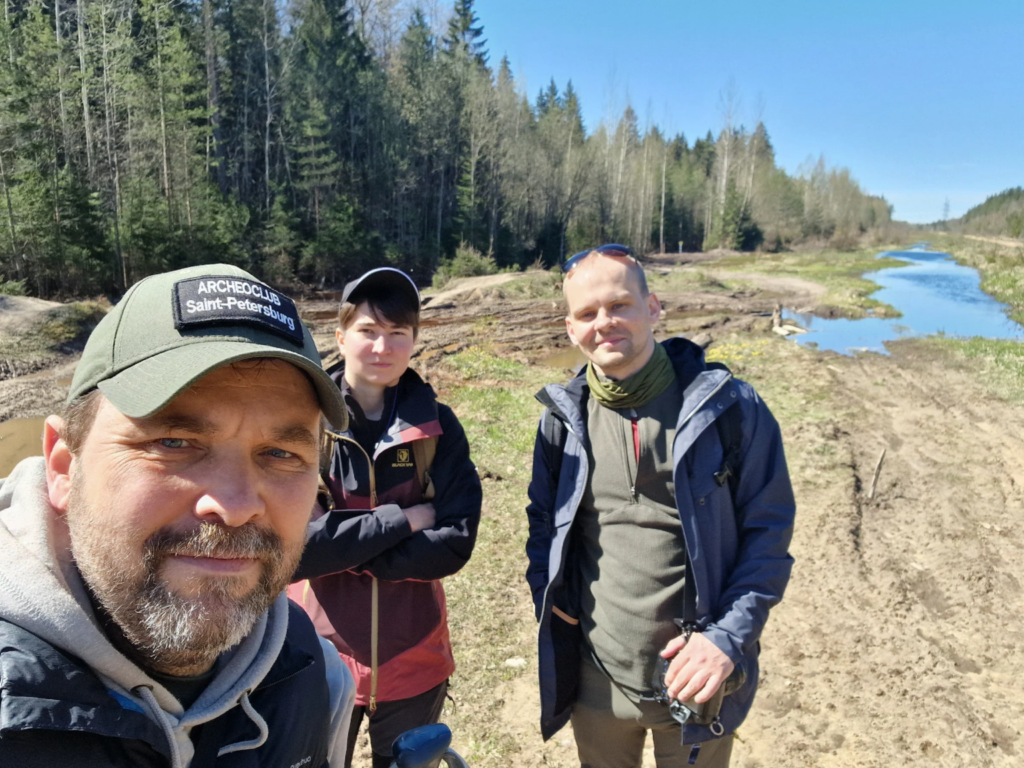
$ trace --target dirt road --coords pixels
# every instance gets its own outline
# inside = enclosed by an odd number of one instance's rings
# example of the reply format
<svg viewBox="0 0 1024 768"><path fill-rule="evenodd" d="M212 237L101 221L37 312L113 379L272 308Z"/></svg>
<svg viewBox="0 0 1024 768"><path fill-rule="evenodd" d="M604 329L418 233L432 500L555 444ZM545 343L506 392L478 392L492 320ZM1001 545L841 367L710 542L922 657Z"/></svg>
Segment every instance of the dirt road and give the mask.
<svg viewBox="0 0 1024 768"><path fill-rule="evenodd" d="M1024 244L1021 240L1005 237L993 236L963 235L966 239L1014 248L1020 247Z"/></svg>
<svg viewBox="0 0 1024 768"><path fill-rule="evenodd" d="M750 717L740 730L732 764L736 768L932 766L1024 766L1024 526L1024 407L998 399L981 376L927 341L894 344L891 356L842 357L799 347L770 333L767 314L780 295L790 307L814 302L813 288L764 283L747 276L759 290L738 295L723 291L663 293L668 311L659 333L710 334L710 350L756 386L781 422L798 502L798 521L792 549L797 563L785 601L774 611L763 639L761 689ZM455 696L469 697L471 670L519 656L496 689L480 694L489 704L482 714L455 714L457 747L476 756L476 765L577 766L570 728L543 745L538 736L534 623L518 550L510 555L509 583L493 584L495 610L508 611L513 621L510 637L484 639L472 630L457 630ZM421 346L414 364L442 389L462 384L445 360L468 349L486 348L503 359L534 363L565 347L563 312L549 285L514 292L507 282L454 295L425 309ZM36 414L49 403L22 399L33 390L59 395L73 360L34 379L15 378L0 383L0 418ZM303 305L325 353L330 349L334 298ZM508 543L483 541L466 570L488 567L483 552ZM886 451L873 498L872 478L882 450ZM508 456L509 469L529 461L525 454ZM522 534L524 516L507 522ZM488 656L492 644L501 645L501 659ZM565 371L550 369L550 380L565 378ZM489 387L486 377L472 386Z"/></svg>
<svg viewBox="0 0 1024 768"><path fill-rule="evenodd" d="M988 396L972 372L952 368L923 344L907 344L890 358L810 359L791 372L806 392L829 392L829 398L811 406L825 417L786 425L787 451L793 469L800 514L793 550L798 562L786 600L773 614L765 639L765 683L751 719L743 728L738 765L877 766L903 765L1016 766L1023 764L1020 729L1024 723L1024 696L1018 683L1024 673L1024 597L1024 534L1020 525L1024 499L1024 411ZM875 498L869 498L872 476L883 447L886 451ZM769 404L773 388L765 384Z"/></svg>

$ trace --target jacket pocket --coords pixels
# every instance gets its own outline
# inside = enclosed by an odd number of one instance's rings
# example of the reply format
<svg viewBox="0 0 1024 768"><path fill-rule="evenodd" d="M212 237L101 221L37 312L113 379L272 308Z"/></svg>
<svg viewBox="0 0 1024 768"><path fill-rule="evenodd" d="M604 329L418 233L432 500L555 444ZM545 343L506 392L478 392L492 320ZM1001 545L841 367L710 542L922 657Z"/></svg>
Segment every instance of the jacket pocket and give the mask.
<svg viewBox="0 0 1024 768"><path fill-rule="evenodd" d="M553 711L557 716L568 710L574 703L578 692L581 657L582 630L578 619L573 618L561 610L554 607L550 625L551 635L555 658L555 699Z"/></svg>

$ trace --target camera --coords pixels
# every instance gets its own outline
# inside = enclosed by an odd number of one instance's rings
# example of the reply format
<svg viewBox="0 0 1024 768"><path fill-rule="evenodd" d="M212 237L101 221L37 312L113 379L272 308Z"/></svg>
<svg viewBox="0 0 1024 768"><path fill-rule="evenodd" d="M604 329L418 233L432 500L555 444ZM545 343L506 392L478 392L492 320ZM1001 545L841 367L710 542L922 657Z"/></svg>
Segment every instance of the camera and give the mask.
<svg viewBox="0 0 1024 768"><path fill-rule="evenodd" d="M727 683L732 680L733 675L721 685L709 701L699 705L692 698L684 702L668 696L665 678L670 661L659 657L655 672L653 683L654 687L654 701L668 706L672 717L682 725L689 723L711 727L713 733L717 734L715 728L722 729L718 719L724 697Z"/></svg>

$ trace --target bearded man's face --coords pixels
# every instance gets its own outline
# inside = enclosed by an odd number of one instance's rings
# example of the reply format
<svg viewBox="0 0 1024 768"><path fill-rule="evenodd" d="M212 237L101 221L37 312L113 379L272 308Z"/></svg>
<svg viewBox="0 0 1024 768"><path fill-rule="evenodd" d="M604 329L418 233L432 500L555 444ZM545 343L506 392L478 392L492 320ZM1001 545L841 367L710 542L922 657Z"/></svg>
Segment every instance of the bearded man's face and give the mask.
<svg viewBox="0 0 1024 768"><path fill-rule="evenodd" d="M219 654L240 642L286 585L298 564L317 488L319 407L310 381L294 366L273 360L239 363L213 371L150 418L134 419L122 415L105 399L99 404L91 430L70 465L70 490L63 505L70 534L73 557L91 593L146 665L166 674L191 675L208 670Z"/></svg>

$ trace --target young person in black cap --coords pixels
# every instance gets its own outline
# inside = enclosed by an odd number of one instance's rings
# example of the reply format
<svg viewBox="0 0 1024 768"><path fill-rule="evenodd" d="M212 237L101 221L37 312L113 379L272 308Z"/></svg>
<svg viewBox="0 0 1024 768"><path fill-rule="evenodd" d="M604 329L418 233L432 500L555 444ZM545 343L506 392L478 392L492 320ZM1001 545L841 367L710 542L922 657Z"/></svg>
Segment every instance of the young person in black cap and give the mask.
<svg viewBox="0 0 1024 768"><path fill-rule="evenodd" d="M482 499L481 488L463 429L450 408L437 402L435 392L409 366L419 326L420 296L414 283L404 272L388 267L371 270L344 288L336 337L344 360L328 371L343 393L349 416L348 429L329 429L330 451L321 474L330 492L330 510L312 522L304 555L289 595L305 607L322 637L331 640L357 681L356 707L349 732L349 761L363 715L368 715L374 768L388 768L393 740L403 731L438 721L454 664L449 636L444 593L440 579L456 572L469 560L475 541Z"/></svg>

